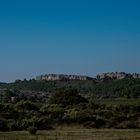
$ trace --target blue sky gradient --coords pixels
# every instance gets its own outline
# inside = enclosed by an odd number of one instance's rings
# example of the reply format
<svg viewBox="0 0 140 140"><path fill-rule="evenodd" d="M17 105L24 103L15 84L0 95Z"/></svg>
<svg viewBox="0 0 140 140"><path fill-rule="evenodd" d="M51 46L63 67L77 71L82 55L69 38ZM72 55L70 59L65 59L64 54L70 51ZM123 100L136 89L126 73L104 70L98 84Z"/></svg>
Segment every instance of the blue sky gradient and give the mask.
<svg viewBox="0 0 140 140"><path fill-rule="evenodd" d="M111 71L140 72L140 0L116 0L118 1L110 0L11 0L0 1L0 81L4 81L7 82L25 78L33 78L37 75L49 73L79 74L94 76L99 73Z"/></svg>

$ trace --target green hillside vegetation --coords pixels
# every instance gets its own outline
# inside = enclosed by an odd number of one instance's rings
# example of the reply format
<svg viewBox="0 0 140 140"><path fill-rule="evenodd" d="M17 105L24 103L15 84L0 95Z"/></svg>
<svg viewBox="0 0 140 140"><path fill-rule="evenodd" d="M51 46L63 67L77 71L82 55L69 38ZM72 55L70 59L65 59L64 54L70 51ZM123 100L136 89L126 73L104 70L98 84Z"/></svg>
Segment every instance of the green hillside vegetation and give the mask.
<svg viewBox="0 0 140 140"><path fill-rule="evenodd" d="M61 89L65 89L69 90L74 89L78 90L79 93L83 95L92 97L97 98L117 98L121 97L130 98L135 98L140 97L140 79L126 79L120 80L106 79L102 82L95 80L89 80L85 81L75 80L55 81L40 81L32 80L26 81L28 80L19 81L19 80L14 82L14 83L5 84L3 83L0 84L0 89L12 89L18 91L24 90L37 91L35 92L43 91L49 93L54 93L60 90Z"/></svg>
<svg viewBox="0 0 140 140"><path fill-rule="evenodd" d="M140 128L140 79L128 79L118 80L106 79L103 81L92 80L86 81L73 81L39 81L31 80L17 81L9 84L3 83L0 84L0 131L10 131L29 130L29 128L33 127L39 130L51 130L55 128L55 126L70 125L79 125L86 128L100 128L131 129L135 129Z"/></svg>

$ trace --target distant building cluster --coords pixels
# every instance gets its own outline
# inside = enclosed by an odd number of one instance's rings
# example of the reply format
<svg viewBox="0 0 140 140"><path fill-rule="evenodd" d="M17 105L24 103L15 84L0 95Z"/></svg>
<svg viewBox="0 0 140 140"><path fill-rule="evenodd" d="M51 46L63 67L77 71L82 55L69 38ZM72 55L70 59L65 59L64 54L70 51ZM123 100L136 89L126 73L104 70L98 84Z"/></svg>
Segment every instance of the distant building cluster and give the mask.
<svg viewBox="0 0 140 140"><path fill-rule="evenodd" d="M64 80L84 80L82 81L93 79L87 76L74 75L70 75L56 74L46 74L48 75L44 75L38 76L37 75L36 80L40 81L44 80L45 81L56 81L59 80L57 81Z"/></svg>
<svg viewBox="0 0 140 140"><path fill-rule="evenodd" d="M103 79L108 78L122 80L120 79L131 78L136 79L140 78L140 74L134 73L135 74L131 74L123 72L111 72L107 73L104 73L100 75L99 75L95 78L99 79Z"/></svg>
<svg viewBox="0 0 140 140"><path fill-rule="evenodd" d="M90 80L94 79L92 77L77 75L72 75L56 74L47 74L45 75L41 75L36 77L36 80L39 81L55 81L70 80L79 80L83 81ZM96 75L98 76L95 78L96 79L98 80L102 80L106 78L117 79L119 80L124 79L138 79L140 78L140 74L135 73L133 74L122 72L107 72L109 73L104 73L100 75Z"/></svg>

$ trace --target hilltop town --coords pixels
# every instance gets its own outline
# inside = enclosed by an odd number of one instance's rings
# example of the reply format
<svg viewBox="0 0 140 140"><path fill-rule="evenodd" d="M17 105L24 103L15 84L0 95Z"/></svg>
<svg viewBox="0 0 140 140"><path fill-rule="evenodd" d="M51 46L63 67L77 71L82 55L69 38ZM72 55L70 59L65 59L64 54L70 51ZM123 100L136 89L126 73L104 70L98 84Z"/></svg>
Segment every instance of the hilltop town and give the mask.
<svg viewBox="0 0 140 140"><path fill-rule="evenodd" d="M104 73L100 75L97 75L96 79L101 80L107 78L115 79L119 80L124 79L139 79L140 78L140 74L136 73L130 74L131 73L119 72L107 72L109 73Z"/></svg>
<svg viewBox="0 0 140 140"><path fill-rule="evenodd" d="M52 81L56 81L59 80L57 81L64 80L79 80L84 81L89 80L94 78L92 78L87 76L75 75L71 75L57 74L47 74L49 75L45 75L37 76L36 79L37 80L41 81L40 80Z"/></svg>
<svg viewBox="0 0 140 140"><path fill-rule="evenodd" d="M107 72L109 73L104 73L100 75L97 75L95 78L87 76L77 75L72 75L56 74L49 74L37 76L36 79L38 81L55 81L70 80L78 80L83 81L95 79L100 80L102 80L106 78L121 80L122 79L138 79L140 78L140 74L136 73L130 74L131 73L119 72Z"/></svg>

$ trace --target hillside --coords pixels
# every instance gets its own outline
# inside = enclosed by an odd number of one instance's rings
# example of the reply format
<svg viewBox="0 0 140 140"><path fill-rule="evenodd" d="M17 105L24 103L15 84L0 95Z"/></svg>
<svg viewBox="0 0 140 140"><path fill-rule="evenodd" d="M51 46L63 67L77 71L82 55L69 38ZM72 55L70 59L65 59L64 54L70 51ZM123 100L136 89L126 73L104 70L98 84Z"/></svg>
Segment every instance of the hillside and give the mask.
<svg viewBox="0 0 140 140"><path fill-rule="evenodd" d="M24 80L22 81L18 80L13 83L0 83L0 131L4 131L27 130L30 126L34 126L39 130L53 129L57 126L70 125L79 125L86 128L112 128L135 129L140 128L140 89L140 78L127 78L119 79L107 77L100 80L99 79L81 80L48 80Z"/></svg>
<svg viewBox="0 0 140 140"><path fill-rule="evenodd" d="M7 83L1 83L0 86L1 91L0 92L0 96L6 90L10 90L12 91L11 98L13 95L18 96L22 94L22 96L26 97L30 96L34 98L40 97L40 96L47 99L50 96L60 90L65 90L65 89L69 90L72 89L76 89L79 93L87 98L132 98L136 98L140 97L140 79L124 79L120 80L114 79L104 79L103 81L99 81L95 79L91 80L82 81L78 80L73 80L53 81L40 81L32 80L26 81L28 80L21 81L17 81L13 83L5 84Z"/></svg>

